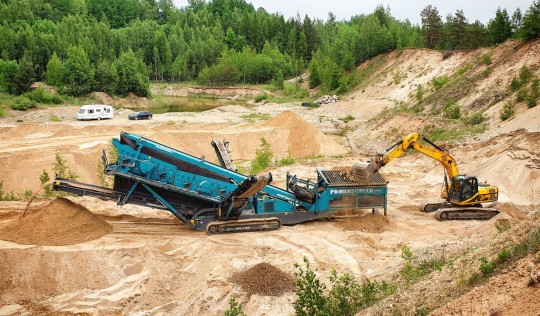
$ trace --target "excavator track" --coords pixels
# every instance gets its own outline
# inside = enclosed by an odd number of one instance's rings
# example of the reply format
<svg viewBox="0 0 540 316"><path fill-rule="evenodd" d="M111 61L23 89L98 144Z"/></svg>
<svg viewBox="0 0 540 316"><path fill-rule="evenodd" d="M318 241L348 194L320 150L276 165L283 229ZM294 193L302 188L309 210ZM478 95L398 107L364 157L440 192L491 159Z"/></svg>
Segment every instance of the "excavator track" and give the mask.
<svg viewBox="0 0 540 316"><path fill-rule="evenodd" d="M439 203L424 203L419 206L421 212L428 212L426 213L437 211L438 209L447 208L451 208L452 206L452 204L447 202L443 202Z"/></svg>
<svg viewBox="0 0 540 316"><path fill-rule="evenodd" d="M493 208L473 207L464 207L458 208L455 207L451 208L442 208L435 211L434 216L439 220L488 220L499 214L499 211Z"/></svg>
<svg viewBox="0 0 540 316"><path fill-rule="evenodd" d="M209 235L213 235L231 233L245 232L268 231L278 230L281 226L281 221L275 217L270 218L264 218L246 219L226 221L212 222L207 225L206 230Z"/></svg>

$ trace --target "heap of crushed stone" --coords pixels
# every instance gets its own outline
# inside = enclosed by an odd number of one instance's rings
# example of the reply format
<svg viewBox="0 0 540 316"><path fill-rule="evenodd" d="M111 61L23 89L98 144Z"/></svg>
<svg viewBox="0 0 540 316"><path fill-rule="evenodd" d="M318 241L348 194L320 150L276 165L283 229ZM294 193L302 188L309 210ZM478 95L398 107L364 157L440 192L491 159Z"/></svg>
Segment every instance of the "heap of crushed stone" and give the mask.
<svg viewBox="0 0 540 316"><path fill-rule="evenodd" d="M101 218L84 207L64 198L58 198L41 208L31 210L19 218L14 220L0 232L0 239L13 242L20 244L60 246L81 243L96 239L112 231L112 226Z"/></svg>
<svg viewBox="0 0 540 316"><path fill-rule="evenodd" d="M241 286L244 291L251 295L255 294L267 296L278 296L284 293L289 292L294 290L294 278L290 275L282 271L273 265L266 263L260 263L247 270L234 274L230 280Z"/></svg>

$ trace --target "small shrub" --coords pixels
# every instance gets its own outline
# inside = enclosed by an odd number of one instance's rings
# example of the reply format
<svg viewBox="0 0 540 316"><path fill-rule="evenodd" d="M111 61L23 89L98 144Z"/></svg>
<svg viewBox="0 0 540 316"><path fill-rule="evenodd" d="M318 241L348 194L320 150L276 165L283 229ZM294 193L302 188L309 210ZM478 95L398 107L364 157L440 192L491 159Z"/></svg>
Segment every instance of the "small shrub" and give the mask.
<svg viewBox="0 0 540 316"><path fill-rule="evenodd" d="M399 70L397 71L395 71L393 75L393 81L396 85L402 82L402 81L405 77Z"/></svg>
<svg viewBox="0 0 540 316"><path fill-rule="evenodd" d="M474 285L479 279L480 281L481 275L478 273L476 272L474 273L468 278L467 283L470 285Z"/></svg>
<svg viewBox="0 0 540 316"><path fill-rule="evenodd" d="M423 100L424 92L425 92L424 87L421 85L419 85L416 90L415 95L416 99L420 104Z"/></svg>
<svg viewBox="0 0 540 316"><path fill-rule="evenodd" d="M354 120L356 118L353 115L349 114L339 119L340 120L344 122L345 123L347 123Z"/></svg>
<svg viewBox="0 0 540 316"><path fill-rule="evenodd" d="M484 64L489 65L492 63L491 56L490 54L486 54L482 56L482 60Z"/></svg>
<svg viewBox="0 0 540 316"><path fill-rule="evenodd" d="M467 72L472 68L472 65L470 64L468 64L462 68L459 69L457 73L459 77L460 76L461 76Z"/></svg>
<svg viewBox="0 0 540 316"><path fill-rule="evenodd" d="M3 190L3 180L0 180L0 201L12 201L21 200L17 197L19 196L13 191L12 191L8 193L4 191Z"/></svg>
<svg viewBox="0 0 540 316"><path fill-rule="evenodd" d="M488 67L483 71L482 75L485 77L489 77L493 71L493 68L492 67Z"/></svg>
<svg viewBox="0 0 540 316"><path fill-rule="evenodd" d="M530 91L527 97L526 98L528 108L536 107L538 99L540 96L540 81L539 79L535 79L531 85Z"/></svg>
<svg viewBox="0 0 540 316"><path fill-rule="evenodd" d="M476 125L480 124L486 120L486 118L481 110L477 112L473 113L466 117L464 120L465 123L471 125Z"/></svg>
<svg viewBox="0 0 540 316"><path fill-rule="evenodd" d="M486 257L481 257L480 260L481 263L480 270L482 273L484 277L488 276L493 272L494 268L494 265L491 261L490 263Z"/></svg>
<svg viewBox="0 0 540 316"><path fill-rule="evenodd" d="M520 82L518 78L514 76L511 81L510 88L511 91L514 92L518 91L519 90L521 86Z"/></svg>
<svg viewBox="0 0 540 316"><path fill-rule="evenodd" d="M498 219L495 224L495 226L500 234L505 231L506 231L511 228L511 226L510 222L506 219Z"/></svg>
<svg viewBox="0 0 540 316"><path fill-rule="evenodd" d="M530 69L525 65L523 65L519 73L520 84L523 86L527 84L531 78L532 77L532 73Z"/></svg>
<svg viewBox="0 0 540 316"><path fill-rule="evenodd" d="M53 194L50 183L49 184L50 178L50 177L46 170L43 170L43 172L40 176L39 178L41 186L44 192L43 195L46 198L53 196Z"/></svg>
<svg viewBox="0 0 540 316"><path fill-rule="evenodd" d="M515 114L515 105L511 102L507 102L504 106L500 113L500 118L503 122L504 121L511 117Z"/></svg>
<svg viewBox="0 0 540 316"><path fill-rule="evenodd" d="M501 262L505 262L509 260L510 260L511 256L510 252L506 249L502 249L498 254L498 261Z"/></svg>
<svg viewBox="0 0 540 316"><path fill-rule="evenodd" d="M14 98L14 102L11 106L12 109L17 110L25 111L31 108L37 107L36 106L36 102L31 100L26 97L22 96Z"/></svg>
<svg viewBox="0 0 540 316"><path fill-rule="evenodd" d="M0 117L6 116L5 115L5 110L3 105L0 105Z"/></svg>
<svg viewBox="0 0 540 316"><path fill-rule="evenodd" d="M265 92L264 94L260 94L255 97L255 102L257 102L257 103L262 101L263 100L267 100L268 98L268 96Z"/></svg>
<svg viewBox="0 0 540 316"><path fill-rule="evenodd" d="M229 299L229 307L224 313L225 316L246 316L246 315L243 311L243 307L241 303L237 302L235 297L234 296Z"/></svg>
<svg viewBox="0 0 540 316"><path fill-rule="evenodd" d="M449 102L445 107L444 111L443 112L443 116L450 119L459 119L461 115L460 110L460 108L458 104L454 102Z"/></svg>
<svg viewBox="0 0 540 316"><path fill-rule="evenodd" d="M519 103L526 101L528 98L528 93L526 88L521 88L523 89L518 90L516 97L516 102Z"/></svg>
<svg viewBox="0 0 540 316"><path fill-rule="evenodd" d="M265 138L261 138L260 146L256 150L256 155L255 159L251 162L251 173L255 174L268 168L271 164L272 160L274 156L273 152L272 152L270 144L267 142Z"/></svg>
<svg viewBox="0 0 540 316"><path fill-rule="evenodd" d="M437 90L441 89L444 85L448 83L449 79L450 78L446 75L444 75L442 76L433 78L431 81L432 86Z"/></svg>
<svg viewBox="0 0 540 316"><path fill-rule="evenodd" d="M309 260L304 256L305 270L297 264L294 265L298 270L295 274L296 280L294 284L296 287L295 293L298 299L293 303L296 315L305 316L317 315L321 313L326 304L326 298L324 294L325 286L316 276L316 269L315 271L311 269Z"/></svg>
<svg viewBox="0 0 540 316"><path fill-rule="evenodd" d="M55 161L53 165L53 171L55 172L55 176L63 179L67 179L73 181L77 180L78 176L75 172L71 170L67 164L66 160L63 157L60 152L56 152L55 155Z"/></svg>

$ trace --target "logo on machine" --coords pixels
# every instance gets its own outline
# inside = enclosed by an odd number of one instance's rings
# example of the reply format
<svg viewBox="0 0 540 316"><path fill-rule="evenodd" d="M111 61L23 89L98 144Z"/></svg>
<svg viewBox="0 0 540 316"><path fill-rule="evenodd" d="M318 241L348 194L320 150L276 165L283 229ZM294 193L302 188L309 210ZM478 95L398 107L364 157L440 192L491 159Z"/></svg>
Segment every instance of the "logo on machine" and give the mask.
<svg viewBox="0 0 540 316"><path fill-rule="evenodd" d="M357 193L374 193L377 191L373 188L352 188L348 189L331 189L330 192L331 194L336 195L359 194Z"/></svg>

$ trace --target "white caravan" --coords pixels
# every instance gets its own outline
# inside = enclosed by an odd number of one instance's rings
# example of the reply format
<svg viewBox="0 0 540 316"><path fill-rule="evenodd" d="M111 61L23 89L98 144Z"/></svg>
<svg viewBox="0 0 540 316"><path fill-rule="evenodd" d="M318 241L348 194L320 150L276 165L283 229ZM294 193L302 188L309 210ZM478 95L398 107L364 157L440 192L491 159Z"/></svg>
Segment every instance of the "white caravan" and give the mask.
<svg viewBox="0 0 540 316"><path fill-rule="evenodd" d="M90 120L95 119L99 120L102 119L113 118L114 114L114 110L112 106L99 104L92 105L87 105L81 106L77 114L77 120Z"/></svg>

